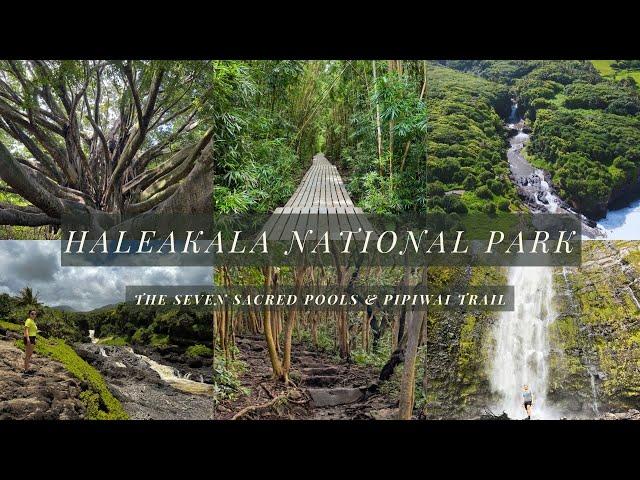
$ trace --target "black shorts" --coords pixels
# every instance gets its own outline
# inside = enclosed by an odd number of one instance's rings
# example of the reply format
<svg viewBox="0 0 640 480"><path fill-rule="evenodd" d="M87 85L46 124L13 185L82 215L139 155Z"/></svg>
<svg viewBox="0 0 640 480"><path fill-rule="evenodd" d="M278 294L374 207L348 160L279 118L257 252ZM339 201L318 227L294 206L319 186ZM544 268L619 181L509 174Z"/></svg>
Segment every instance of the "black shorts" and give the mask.
<svg viewBox="0 0 640 480"><path fill-rule="evenodd" d="M36 337L34 336L29 336L29 340L32 345L35 345L36 343ZM27 338L26 335L23 339L24 344L27 345Z"/></svg>
<svg viewBox="0 0 640 480"><path fill-rule="evenodd" d="M532 401L526 401L525 400L524 405L525 410L527 407L528 406L532 406Z"/></svg>

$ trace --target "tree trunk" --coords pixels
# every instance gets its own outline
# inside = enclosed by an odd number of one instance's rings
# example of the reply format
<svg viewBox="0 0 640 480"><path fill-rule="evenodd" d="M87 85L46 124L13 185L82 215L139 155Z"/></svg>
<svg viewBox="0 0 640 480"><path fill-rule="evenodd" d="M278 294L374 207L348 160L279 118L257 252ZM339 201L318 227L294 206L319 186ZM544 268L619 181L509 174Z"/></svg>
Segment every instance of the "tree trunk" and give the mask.
<svg viewBox="0 0 640 480"><path fill-rule="evenodd" d="M369 350L369 328L370 318L366 309L362 310L362 347L363 351L368 352Z"/></svg>
<svg viewBox="0 0 640 480"><path fill-rule="evenodd" d="M250 305L248 309L248 314L250 322L250 329L251 333L255 335L259 333L260 333L260 331L257 318L256 313L253 308L254 307Z"/></svg>
<svg viewBox="0 0 640 480"><path fill-rule="evenodd" d="M343 308L338 311L338 341L340 357L345 360L349 360L350 356L349 334L348 325L348 318L346 310L345 311Z"/></svg>
<svg viewBox="0 0 640 480"><path fill-rule="evenodd" d="M295 324L298 311L298 307L294 306L288 313L285 326L284 339L284 345L283 368L284 380L288 383L291 364L292 336L293 330ZM304 267L296 267L294 271L294 281L295 295L299 296L303 282L305 270Z"/></svg>
<svg viewBox="0 0 640 480"><path fill-rule="evenodd" d="M273 376L276 379L281 379L283 375L282 365L276 349L276 346L272 330L272 312L270 306L265 305L263 311L263 323L265 338L271 363L272 364ZM271 293L272 284L273 268L272 266L268 266L263 269L263 271L265 278L265 294L267 295Z"/></svg>
<svg viewBox="0 0 640 480"><path fill-rule="evenodd" d="M317 351L318 347L318 334L317 330L318 322L318 314L317 312L313 312L311 318L311 334L312 344Z"/></svg>
<svg viewBox="0 0 640 480"><path fill-rule="evenodd" d="M400 395L399 402L398 419L402 420L406 420L412 417L415 398L415 372L417 352L422 328L426 317L426 309L418 311L412 310L408 312L406 321L407 343L405 348L404 365L400 387ZM426 285L426 267L423 267L422 280L422 285Z"/></svg>

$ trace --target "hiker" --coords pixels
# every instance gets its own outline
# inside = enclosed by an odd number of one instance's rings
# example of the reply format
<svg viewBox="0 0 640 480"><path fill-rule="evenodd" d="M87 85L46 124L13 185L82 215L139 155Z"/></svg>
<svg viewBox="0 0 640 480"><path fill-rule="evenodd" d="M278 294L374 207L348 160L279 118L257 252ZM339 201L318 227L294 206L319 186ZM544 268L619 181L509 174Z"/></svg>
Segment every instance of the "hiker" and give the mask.
<svg viewBox="0 0 640 480"><path fill-rule="evenodd" d="M532 393L529 389L528 385L524 385L523 388L523 394L522 392L523 400L523 406L527 413L527 420L531 420L532 398Z"/></svg>
<svg viewBox="0 0 640 480"><path fill-rule="evenodd" d="M36 341L36 337L38 329L34 319L37 317L37 310L30 310L29 315L25 322L24 327L24 339L25 350L24 369L24 373L27 373L29 368L29 363L34 350Z"/></svg>

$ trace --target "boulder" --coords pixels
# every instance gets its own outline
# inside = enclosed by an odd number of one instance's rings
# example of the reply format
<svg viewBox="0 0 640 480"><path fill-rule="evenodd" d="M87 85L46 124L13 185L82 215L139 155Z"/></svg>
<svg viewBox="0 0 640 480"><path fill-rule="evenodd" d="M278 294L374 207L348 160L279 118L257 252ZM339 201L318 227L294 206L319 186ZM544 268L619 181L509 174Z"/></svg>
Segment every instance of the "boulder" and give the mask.
<svg viewBox="0 0 640 480"><path fill-rule="evenodd" d="M301 371L304 375L310 376L315 375L340 375L340 368L333 366L325 366L323 367L312 367L302 368Z"/></svg>
<svg viewBox="0 0 640 480"><path fill-rule="evenodd" d="M311 389L306 389L310 397L312 405L316 407L327 407L346 404L354 403L363 399L364 397L364 392L358 388L313 388Z"/></svg>
<svg viewBox="0 0 640 480"><path fill-rule="evenodd" d="M202 359L198 358L193 358L195 359L190 359L188 363L188 366L194 368L200 368L203 366L203 362Z"/></svg>

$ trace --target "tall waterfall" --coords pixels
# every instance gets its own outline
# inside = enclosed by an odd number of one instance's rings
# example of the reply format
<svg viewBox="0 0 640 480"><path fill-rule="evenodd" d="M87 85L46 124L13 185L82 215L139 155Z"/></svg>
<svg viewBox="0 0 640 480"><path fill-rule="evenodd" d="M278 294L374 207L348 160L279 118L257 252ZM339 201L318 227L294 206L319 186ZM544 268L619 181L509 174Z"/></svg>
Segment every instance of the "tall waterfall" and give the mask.
<svg viewBox="0 0 640 480"><path fill-rule="evenodd" d="M518 105L516 102L512 102L512 104L510 114L508 121L512 124L513 124L517 123L519 119L518 116Z"/></svg>
<svg viewBox="0 0 640 480"><path fill-rule="evenodd" d="M503 312L494 327L495 349L490 375L492 390L498 394L499 400L494 407L497 413L506 412L511 419L526 418L522 397L522 385L528 385L533 394L533 419L560 418L547 403L549 342L548 327L556 315L553 305L553 284L552 267L510 267L508 284L515 286L515 310L510 312Z"/></svg>

